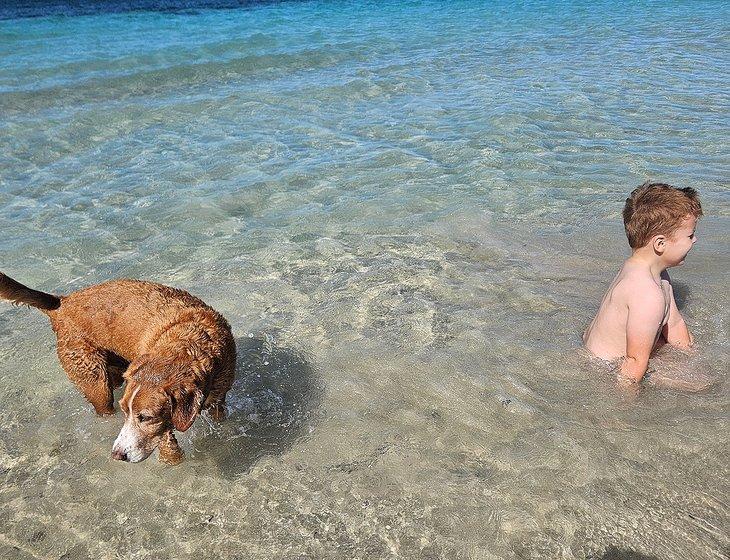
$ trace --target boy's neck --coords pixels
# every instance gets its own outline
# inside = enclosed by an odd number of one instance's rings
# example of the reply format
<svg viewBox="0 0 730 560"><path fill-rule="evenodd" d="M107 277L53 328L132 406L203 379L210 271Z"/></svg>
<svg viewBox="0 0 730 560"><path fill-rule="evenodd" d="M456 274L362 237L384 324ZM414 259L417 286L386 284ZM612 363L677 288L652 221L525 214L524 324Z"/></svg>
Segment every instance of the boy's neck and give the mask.
<svg viewBox="0 0 730 560"><path fill-rule="evenodd" d="M631 257L627 260L649 270L652 275L657 281L661 279L661 274L667 269L667 265L662 260L660 256L655 253L653 247L649 245L633 250Z"/></svg>

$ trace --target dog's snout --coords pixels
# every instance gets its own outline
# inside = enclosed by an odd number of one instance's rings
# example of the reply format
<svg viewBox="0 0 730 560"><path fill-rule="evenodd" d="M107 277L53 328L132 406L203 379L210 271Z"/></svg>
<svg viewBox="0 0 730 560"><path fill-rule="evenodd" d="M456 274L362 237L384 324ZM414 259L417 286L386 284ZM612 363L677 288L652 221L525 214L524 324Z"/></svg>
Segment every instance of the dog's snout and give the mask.
<svg viewBox="0 0 730 560"><path fill-rule="evenodd" d="M112 453L112 458L116 460L127 461L129 460L126 452L122 450L113 450Z"/></svg>

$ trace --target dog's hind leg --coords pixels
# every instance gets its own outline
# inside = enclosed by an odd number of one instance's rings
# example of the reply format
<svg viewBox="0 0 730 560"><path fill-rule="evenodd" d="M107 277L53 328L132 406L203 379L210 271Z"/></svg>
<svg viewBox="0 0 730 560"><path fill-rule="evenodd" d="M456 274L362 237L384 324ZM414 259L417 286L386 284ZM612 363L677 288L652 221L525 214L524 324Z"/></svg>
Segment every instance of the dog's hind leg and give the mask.
<svg viewBox="0 0 730 560"><path fill-rule="evenodd" d="M114 380L107 369L107 356L105 352L90 344L82 338L59 338L58 345L58 355L62 366L68 376L94 408L98 415L114 414L113 399Z"/></svg>

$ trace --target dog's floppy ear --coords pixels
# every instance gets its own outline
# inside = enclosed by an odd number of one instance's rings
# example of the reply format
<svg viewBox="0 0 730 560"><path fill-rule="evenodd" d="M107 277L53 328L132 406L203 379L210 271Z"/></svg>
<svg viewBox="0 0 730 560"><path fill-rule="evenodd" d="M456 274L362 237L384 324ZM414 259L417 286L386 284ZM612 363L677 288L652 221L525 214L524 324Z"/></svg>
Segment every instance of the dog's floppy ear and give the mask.
<svg viewBox="0 0 730 560"><path fill-rule="evenodd" d="M189 429L192 424L199 413L202 406L204 397L203 391L192 383L182 383L166 390L171 403L172 419L173 424L176 430L183 432Z"/></svg>

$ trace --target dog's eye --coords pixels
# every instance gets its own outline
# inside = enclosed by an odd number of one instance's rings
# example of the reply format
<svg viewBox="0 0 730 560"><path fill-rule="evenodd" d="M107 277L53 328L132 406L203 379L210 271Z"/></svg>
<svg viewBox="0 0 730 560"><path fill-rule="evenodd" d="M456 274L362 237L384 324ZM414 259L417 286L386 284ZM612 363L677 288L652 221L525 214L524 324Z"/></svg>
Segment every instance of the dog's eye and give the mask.
<svg viewBox="0 0 730 560"><path fill-rule="evenodd" d="M140 422L146 422L152 420L152 418L153 417L142 414L138 414L140 415L137 415L137 420Z"/></svg>

